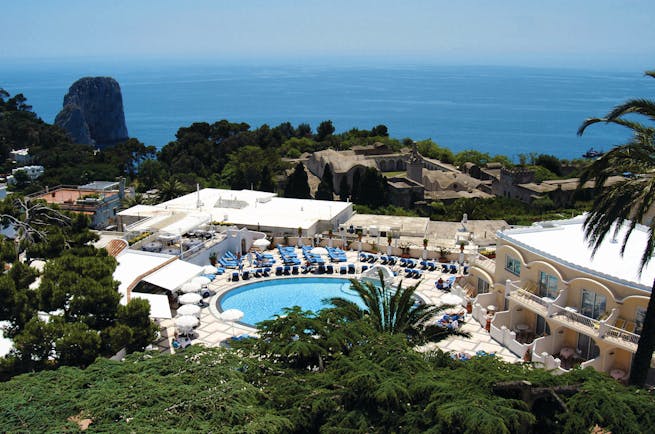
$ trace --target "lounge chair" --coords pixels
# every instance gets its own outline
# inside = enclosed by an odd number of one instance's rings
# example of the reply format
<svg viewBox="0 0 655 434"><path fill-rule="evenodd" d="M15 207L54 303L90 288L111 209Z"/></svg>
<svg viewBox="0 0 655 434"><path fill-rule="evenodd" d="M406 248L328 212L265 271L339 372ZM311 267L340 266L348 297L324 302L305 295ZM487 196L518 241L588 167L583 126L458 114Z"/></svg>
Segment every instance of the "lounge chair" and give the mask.
<svg viewBox="0 0 655 434"><path fill-rule="evenodd" d="M354 274L356 273L356 269L354 264L349 264L348 263L347 268L349 274Z"/></svg>
<svg viewBox="0 0 655 434"><path fill-rule="evenodd" d="M361 267L361 271L362 273L368 269L368 266L366 265L362 265Z"/></svg>
<svg viewBox="0 0 655 434"><path fill-rule="evenodd" d="M283 274L286 275L290 275L291 269L292 268L288 265L285 265L283 270Z"/></svg>
<svg viewBox="0 0 655 434"><path fill-rule="evenodd" d="M250 277L250 272L248 270L244 270L242 273L242 279L244 280L248 280Z"/></svg>
<svg viewBox="0 0 655 434"><path fill-rule="evenodd" d="M267 277L270 276L271 268L269 267L265 267L262 272L263 277Z"/></svg>
<svg viewBox="0 0 655 434"><path fill-rule="evenodd" d="M441 265L443 274L444 273L448 273L449 271L449 264L444 264L446 263L442 264Z"/></svg>
<svg viewBox="0 0 655 434"><path fill-rule="evenodd" d="M422 271L417 269L418 270L414 270L413 278L418 279L422 277Z"/></svg>
<svg viewBox="0 0 655 434"><path fill-rule="evenodd" d="M405 268L404 273L405 271L405 277L407 278L411 278L413 276L414 272L415 271L409 268Z"/></svg>
<svg viewBox="0 0 655 434"><path fill-rule="evenodd" d="M296 275L300 274L299 273L299 267L296 265L295 264L292 268L291 274Z"/></svg>
<svg viewBox="0 0 655 434"><path fill-rule="evenodd" d="M281 266L277 266L275 270L275 274L278 276L282 275L283 273L283 267Z"/></svg>
<svg viewBox="0 0 655 434"><path fill-rule="evenodd" d="M334 272L334 267L330 264L329 264L325 267L326 269L326 273L329 274L333 274Z"/></svg>
<svg viewBox="0 0 655 434"><path fill-rule="evenodd" d="M258 277L262 277L262 269L260 268L258 268L254 270L253 277L260 278Z"/></svg>
<svg viewBox="0 0 655 434"><path fill-rule="evenodd" d="M347 274L347 267L345 266L340 266L339 270L340 274Z"/></svg>
<svg viewBox="0 0 655 434"><path fill-rule="evenodd" d="M232 273L232 277L231 280L235 282L235 281L239 281L239 272L236 272L236 271Z"/></svg>
<svg viewBox="0 0 655 434"><path fill-rule="evenodd" d="M326 272L326 268L325 265L321 264L319 264L317 268L318 275L319 274L324 274Z"/></svg>

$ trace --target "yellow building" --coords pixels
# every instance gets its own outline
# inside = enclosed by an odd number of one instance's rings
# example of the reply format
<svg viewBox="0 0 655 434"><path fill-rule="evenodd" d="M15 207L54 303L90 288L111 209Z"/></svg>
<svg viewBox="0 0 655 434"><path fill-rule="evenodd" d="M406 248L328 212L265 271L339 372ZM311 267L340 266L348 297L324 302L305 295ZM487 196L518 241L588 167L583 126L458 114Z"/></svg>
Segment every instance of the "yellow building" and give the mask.
<svg viewBox="0 0 655 434"><path fill-rule="evenodd" d="M633 356L636 349L655 274L655 260L639 274L639 265L648 237L648 227L637 225L628 242L624 254L619 253L627 228L623 226L613 239L610 233L594 255L585 239L583 229L584 215L567 220L542 222L530 227L499 232L495 264L484 257L473 261L468 282L478 294L473 303L473 315L482 325L488 326L492 337L525 359L543 363L546 368L563 371L579 365L583 367L591 366L618 379L627 378Z"/></svg>

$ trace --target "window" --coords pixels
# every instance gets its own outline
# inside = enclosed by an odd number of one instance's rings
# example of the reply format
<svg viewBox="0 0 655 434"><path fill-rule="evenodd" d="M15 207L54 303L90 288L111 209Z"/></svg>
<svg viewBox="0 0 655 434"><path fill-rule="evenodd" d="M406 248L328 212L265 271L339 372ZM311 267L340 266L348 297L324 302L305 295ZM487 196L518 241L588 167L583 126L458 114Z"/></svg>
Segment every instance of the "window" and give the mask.
<svg viewBox="0 0 655 434"><path fill-rule="evenodd" d="M488 293L489 291L489 283L485 280L481 278L478 277L477 286L477 293L480 294Z"/></svg>
<svg viewBox="0 0 655 434"><path fill-rule="evenodd" d="M518 276L520 275L520 261L517 259L508 255L506 257L506 262L505 269L513 274L514 274Z"/></svg>
<svg viewBox="0 0 655 434"><path fill-rule="evenodd" d="M537 319L536 323L535 332L537 336L545 336L550 335L550 328L548 324L545 319L541 316L537 314Z"/></svg>
<svg viewBox="0 0 655 434"><path fill-rule="evenodd" d="M642 307L637 307L636 311L635 320L635 329L634 333L640 335L642 331L643 327L644 318L645 318L646 309Z"/></svg>
<svg viewBox="0 0 655 434"><path fill-rule="evenodd" d="M592 338L588 336L583 334L578 334L578 342L577 349L581 357L586 360L590 360L596 358L600 354L600 350Z"/></svg>
<svg viewBox="0 0 655 434"><path fill-rule="evenodd" d="M557 298L558 294L558 280L556 276L550 275L544 272L540 272L540 276L539 280L538 287L539 296L544 297L548 297L552 299Z"/></svg>
<svg viewBox="0 0 655 434"><path fill-rule="evenodd" d="M597 319L606 311L606 297L589 290L583 289L582 294L582 299L581 304L580 313L590 318Z"/></svg>

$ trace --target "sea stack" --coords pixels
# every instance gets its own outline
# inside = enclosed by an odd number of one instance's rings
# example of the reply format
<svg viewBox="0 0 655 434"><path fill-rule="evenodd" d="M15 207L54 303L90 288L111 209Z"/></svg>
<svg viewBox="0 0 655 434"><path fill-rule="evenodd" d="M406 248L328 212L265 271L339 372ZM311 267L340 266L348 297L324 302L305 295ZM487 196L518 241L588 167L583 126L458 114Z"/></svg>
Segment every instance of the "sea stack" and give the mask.
<svg viewBox="0 0 655 434"><path fill-rule="evenodd" d="M118 82L110 77L86 77L78 80L72 85L64 98L63 108L55 118L55 124L67 132L75 143L88 144L98 148L104 148L112 146L128 139L128 133L125 121L121 91Z"/></svg>

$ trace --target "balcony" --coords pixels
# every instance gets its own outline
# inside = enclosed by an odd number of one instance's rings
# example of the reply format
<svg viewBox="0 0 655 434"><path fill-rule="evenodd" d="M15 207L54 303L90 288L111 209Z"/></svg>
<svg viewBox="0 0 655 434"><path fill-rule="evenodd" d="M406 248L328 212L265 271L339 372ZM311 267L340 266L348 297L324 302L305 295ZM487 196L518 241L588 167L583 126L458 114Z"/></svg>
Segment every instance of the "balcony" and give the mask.
<svg viewBox="0 0 655 434"><path fill-rule="evenodd" d="M495 276L496 264L495 260L486 257L486 256L479 254L471 260L471 265L478 267L484 270L492 276Z"/></svg>
<svg viewBox="0 0 655 434"><path fill-rule="evenodd" d="M639 335L614 325L618 318L618 311L614 308L605 320L594 319L577 312L577 308L566 305L566 289L560 290L557 299L542 297L534 293L536 286L531 281L524 288L513 282L506 282L506 296L510 299L541 316L580 333L610 341L619 347L634 353L639 339Z"/></svg>

